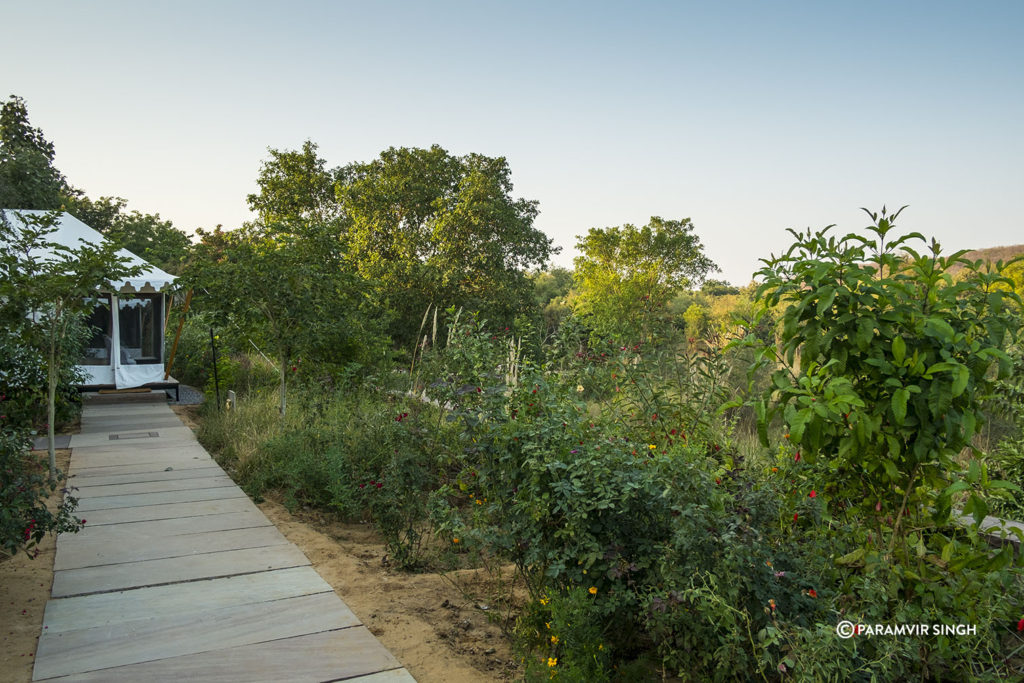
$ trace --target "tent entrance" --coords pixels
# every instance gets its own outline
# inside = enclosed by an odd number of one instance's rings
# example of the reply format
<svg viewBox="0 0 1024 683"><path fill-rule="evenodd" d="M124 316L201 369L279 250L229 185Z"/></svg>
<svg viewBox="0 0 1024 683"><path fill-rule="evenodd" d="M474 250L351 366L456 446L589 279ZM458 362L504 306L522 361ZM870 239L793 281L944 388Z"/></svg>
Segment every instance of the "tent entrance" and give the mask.
<svg viewBox="0 0 1024 683"><path fill-rule="evenodd" d="M94 307L87 323L93 332L79 367L87 373L86 385L113 385L118 388L135 387L150 383L163 381L163 325L164 293L131 293L123 292L119 294L103 293L94 298Z"/></svg>

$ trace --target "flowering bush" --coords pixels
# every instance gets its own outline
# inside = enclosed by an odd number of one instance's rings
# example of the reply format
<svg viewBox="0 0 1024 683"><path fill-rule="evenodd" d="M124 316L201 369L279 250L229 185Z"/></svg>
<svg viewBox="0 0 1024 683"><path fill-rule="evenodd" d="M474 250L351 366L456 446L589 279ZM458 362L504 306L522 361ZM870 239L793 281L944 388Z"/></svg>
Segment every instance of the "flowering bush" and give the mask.
<svg viewBox="0 0 1024 683"><path fill-rule="evenodd" d="M45 461L30 453L30 441L26 432L3 424L0 428L0 552L12 555L23 549L33 556L38 552L35 547L47 533L64 532L77 532L86 521L74 518L73 513L77 505L77 499L70 495L66 495L54 513L45 506L45 497L57 488L58 482L50 479L47 473Z"/></svg>
<svg viewBox="0 0 1024 683"><path fill-rule="evenodd" d="M24 318L14 318L0 333L0 397L0 552L13 555L21 549L31 553L40 540L49 532L76 531L81 527L73 515L77 500L67 495L55 513L46 509L45 498L58 487L62 475L59 471L53 481L45 470L45 464L30 452L35 428L45 428L46 415L47 375L43 355L22 341L30 332ZM71 418L79 405L74 384L78 380L74 355L69 351L60 360L59 383L56 395L57 418L63 421ZM18 312L10 310L14 302L6 302L7 306L0 307L0 317ZM81 331L76 329L69 333L73 340L81 337Z"/></svg>
<svg viewBox="0 0 1024 683"><path fill-rule="evenodd" d="M1020 303L996 268L988 271L961 259L962 252L944 258L934 240L922 253L910 247L921 235L892 236L895 217L884 212L871 215L870 238L852 234L838 239L824 232L800 234L785 255L767 260L758 294L768 305L782 307L781 352L773 346L764 346L762 359L772 372L772 387L757 405L763 441L773 412L780 412L786 427L785 440L803 457L790 467L796 500L814 496L831 531L820 539L836 547L834 536L843 535L852 546L846 554L835 553L843 594L835 606L853 615L870 615L874 623L930 623L955 618L977 626L978 640L925 639L917 644L919 663L910 663L873 640L861 646L861 653L876 660L870 671L945 677L1005 676L1016 666L1000 654L1012 639L1008 626L1020 611L1021 566L1010 545L994 553L979 533L991 489L1020 490L1011 483L988 478L986 461L971 443L983 421L982 402L1014 365L1004 349L1015 333L1013 311ZM963 530L952 519L953 505L960 500L975 524ZM953 264L962 266L966 275L956 280L948 273ZM794 508L794 523L803 524L803 512ZM1009 589L1010 600L995 598Z"/></svg>

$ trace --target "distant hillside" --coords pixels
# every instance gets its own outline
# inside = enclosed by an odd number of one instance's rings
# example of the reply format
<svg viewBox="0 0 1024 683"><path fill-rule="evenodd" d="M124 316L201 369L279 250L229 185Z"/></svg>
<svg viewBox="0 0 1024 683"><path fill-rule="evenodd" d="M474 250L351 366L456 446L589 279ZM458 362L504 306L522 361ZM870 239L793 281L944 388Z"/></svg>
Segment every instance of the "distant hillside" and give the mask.
<svg viewBox="0 0 1024 683"><path fill-rule="evenodd" d="M971 261L981 260L994 263L1001 260L1005 263L1015 257L1024 254L1024 244L1009 246L1000 246L968 251L963 257ZM953 274L961 269L961 266L954 266L949 269Z"/></svg>

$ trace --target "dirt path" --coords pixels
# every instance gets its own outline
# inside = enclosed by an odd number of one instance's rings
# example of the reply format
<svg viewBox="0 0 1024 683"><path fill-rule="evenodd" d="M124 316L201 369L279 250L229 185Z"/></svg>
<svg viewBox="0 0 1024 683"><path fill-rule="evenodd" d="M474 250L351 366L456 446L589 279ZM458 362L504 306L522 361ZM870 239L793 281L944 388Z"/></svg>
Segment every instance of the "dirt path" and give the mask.
<svg viewBox="0 0 1024 683"><path fill-rule="evenodd" d="M38 545L39 555L33 559L23 552L13 557L0 561L0 681L21 683L31 681L36 648L42 625L44 610L52 587L55 552L55 536L49 535ZM58 469L67 471L70 449L56 451ZM59 487L47 500L48 507L55 509L61 497L61 491ZM39 456L45 458L47 454L43 453Z"/></svg>
<svg viewBox="0 0 1024 683"><path fill-rule="evenodd" d="M450 580L433 573L413 574L392 571L382 564L387 550L368 525L338 523L312 512L293 515L277 502L266 501L258 506L287 538L304 552L321 575L379 640L388 648L420 683L474 683L491 680L510 680L516 678L520 669L499 626L491 621L497 618L490 599L496 591L508 592L507 583L480 570L463 570L449 574Z"/></svg>

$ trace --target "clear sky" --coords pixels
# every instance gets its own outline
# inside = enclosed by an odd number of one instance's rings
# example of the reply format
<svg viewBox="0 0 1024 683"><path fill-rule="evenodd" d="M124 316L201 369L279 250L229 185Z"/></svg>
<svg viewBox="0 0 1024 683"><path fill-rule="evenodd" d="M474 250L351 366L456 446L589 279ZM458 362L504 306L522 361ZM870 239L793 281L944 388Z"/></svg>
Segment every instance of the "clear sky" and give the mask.
<svg viewBox="0 0 1024 683"><path fill-rule="evenodd" d="M646 222L651 215L692 219L709 255L736 285L748 282L760 258L788 247L786 228L821 227L832 222L850 231L867 224L857 208L908 205L900 226L936 237L949 249L1024 243L1024 2L554 2L256 2L106 2L2 1L4 59L0 66L0 98L14 93L26 99L31 120L56 145L58 169L91 196L114 195L129 199L129 207L171 219L180 228L236 226L249 217L246 201L268 147L293 149L312 138L330 166L371 159L388 146L442 146L456 154L475 152L508 158L517 196L540 200L539 226L564 249L554 262L570 265L576 236L593 227Z"/></svg>

